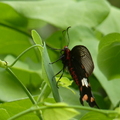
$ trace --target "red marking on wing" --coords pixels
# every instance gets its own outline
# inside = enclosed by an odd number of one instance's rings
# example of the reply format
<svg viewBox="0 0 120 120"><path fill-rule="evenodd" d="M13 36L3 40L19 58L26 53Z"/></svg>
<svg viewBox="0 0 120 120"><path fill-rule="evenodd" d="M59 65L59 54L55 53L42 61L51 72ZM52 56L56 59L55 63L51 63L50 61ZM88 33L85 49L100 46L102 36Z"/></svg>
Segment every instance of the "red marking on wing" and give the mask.
<svg viewBox="0 0 120 120"><path fill-rule="evenodd" d="M83 106L85 104L83 103L84 101L88 102L89 106L94 107L95 105L98 109L99 108L95 101L95 99L92 94L91 91L91 87L89 86L90 87L83 86L79 87L81 98L80 96L80 101Z"/></svg>
<svg viewBox="0 0 120 120"><path fill-rule="evenodd" d="M88 100L88 96L89 95L85 94L82 99L82 101L87 101Z"/></svg>

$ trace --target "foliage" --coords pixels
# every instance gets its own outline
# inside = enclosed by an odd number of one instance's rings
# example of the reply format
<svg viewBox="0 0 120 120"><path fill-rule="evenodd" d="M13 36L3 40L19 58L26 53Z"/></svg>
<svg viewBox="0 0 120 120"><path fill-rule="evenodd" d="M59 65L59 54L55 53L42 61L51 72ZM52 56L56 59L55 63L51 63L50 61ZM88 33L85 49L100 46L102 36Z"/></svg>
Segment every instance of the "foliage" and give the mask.
<svg viewBox="0 0 120 120"><path fill-rule="evenodd" d="M0 2L0 49L0 103L0 120L27 120L25 119L33 120L65 120L69 119L74 120L99 120L97 119L107 120L120 119L120 108L118 107L120 98L119 93L120 95L120 74L119 60L120 52L119 54L120 38L120 26L119 22L120 14L120 10L110 5L107 1L103 0L98 1L94 0L81 0L77 1L73 0L45 0L47 1L15 2L17 1L7 2ZM64 39L61 31L70 26L69 35L70 40L69 47L70 49L78 44L85 45L90 50L95 66L93 74L90 79L92 90L98 104L101 109L91 108L86 104L82 107L79 102L79 92L77 86L71 81L71 77L66 70L64 76L59 84L59 89L57 88L55 79L54 78L55 73L56 73L62 69L62 64L59 62L50 65L51 61L56 61L60 55L59 51L56 51L52 49L46 48L46 44L54 48L60 49L69 42ZM37 32L33 29L37 29ZM59 75L57 77L58 80Z"/></svg>

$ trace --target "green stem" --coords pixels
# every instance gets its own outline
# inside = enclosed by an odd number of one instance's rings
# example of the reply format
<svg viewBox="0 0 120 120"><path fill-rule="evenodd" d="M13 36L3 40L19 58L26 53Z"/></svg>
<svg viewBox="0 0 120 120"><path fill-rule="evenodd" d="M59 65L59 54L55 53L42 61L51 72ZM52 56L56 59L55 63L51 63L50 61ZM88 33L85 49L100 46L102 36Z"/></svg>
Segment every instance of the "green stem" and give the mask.
<svg viewBox="0 0 120 120"><path fill-rule="evenodd" d="M14 76L21 87L21 86L33 104L36 105L36 108L38 108L39 106L37 106L37 103L29 91L27 90L27 88L24 86L24 84L18 79L17 76L14 74L10 68L7 68L7 70L10 74ZM37 115L40 118L40 120L42 120L42 117L40 111L38 111L36 112ZM24 114L24 112L23 113L20 113L17 116L21 116L21 114ZM13 117L13 119L10 120L13 120L15 118ZM26 113L28 113L29 110ZM15 115L16 116L16 115Z"/></svg>
<svg viewBox="0 0 120 120"><path fill-rule="evenodd" d="M19 55L14 62L10 65L8 66L11 67L19 60L17 59L19 59L27 52L33 48L36 47L43 47L41 45L37 44L35 45L34 45L28 48Z"/></svg>
<svg viewBox="0 0 120 120"><path fill-rule="evenodd" d="M13 120L19 118L21 116L22 116L31 112L31 109L28 109L24 111L17 114L12 117L11 117L7 120Z"/></svg>
<svg viewBox="0 0 120 120"><path fill-rule="evenodd" d="M104 110L93 108L81 106L76 106L72 105L74 106L71 105L66 107L71 108L78 109L82 110L91 111L97 112L108 115L109 114L119 114L115 111L109 111L111 110L107 111L109 110Z"/></svg>
<svg viewBox="0 0 120 120"><path fill-rule="evenodd" d="M18 78L12 71L10 68L5 69L13 76L15 77L13 78L17 78L16 79L19 84L23 89L28 96L32 103L36 105L37 104L32 95L31 94L24 85Z"/></svg>
<svg viewBox="0 0 120 120"><path fill-rule="evenodd" d="M37 106L36 108L31 107L31 108L21 112L9 118L8 120L14 120L20 117L29 113L37 111L36 112L36 113L40 111L42 109ZM37 116L41 119L39 120L43 120L42 116ZM48 107L46 107L41 108L44 109Z"/></svg>
<svg viewBox="0 0 120 120"><path fill-rule="evenodd" d="M48 106L36 107L38 108L34 107L33 107L22 112L18 114L17 114L14 116L8 119L9 120L13 120L19 117L29 113L32 112L36 111L36 112L40 110L48 109L57 108L71 108L83 110L92 111L101 113L106 115L113 114L114 114L114 116L118 115L118 112L114 111L109 111L103 110L92 108L81 106L69 105L71 106L63 106L65 105L61 106L54 106L50 105L52 106Z"/></svg>
<svg viewBox="0 0 120 120"><path fill-rule="evenodd" d="M38 95L37 103L43 102L44 99L50 94L51 90L49 86L48 87L47 83L45 83L43 89L42 87L39 97Z"/></svg>

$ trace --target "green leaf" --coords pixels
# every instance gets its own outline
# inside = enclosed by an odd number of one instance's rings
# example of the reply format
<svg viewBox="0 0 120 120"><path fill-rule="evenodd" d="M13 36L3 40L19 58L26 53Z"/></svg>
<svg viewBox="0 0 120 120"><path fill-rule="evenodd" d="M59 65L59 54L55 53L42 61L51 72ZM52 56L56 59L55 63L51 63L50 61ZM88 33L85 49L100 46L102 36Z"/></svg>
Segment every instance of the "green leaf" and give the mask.
<svg viewBox="0 0 120 120"><path fill-rule="evenodd" d="M70 81L67 77L63 77L60 79L61 80L57 82L59 83L58 84L63 87L67 87L71 85L73 82L74 81ZM59 80L59 78L58 76L57 79L58 80Z"/></svg>
<svg viewBox="0 0 120 120"><path fill-rule="evenodd" d="M54 74L52 66L49 64L51 63L48 55L46 47L44 45L43 56L43 63L44 69L48 78L52 91L54 97L57 102L60 102L60 98L57 86L56 81L54 77Z"/></svg>
<svg viewBox="0 0 120 120"><path fill-rule="evenodd" d="M12 69L16 75L21 81L32 93L37 94L39 92L39 88L42 81L42 79L40 75L41 71L40 73L40 68L36 66L39 66L39 64L31 63L36 68L32 68L26 63L24 63L20 61L16 61L18 62L12 67ZM26 97L26 95L22 88L20 86L17 82L16 79L9 74L8 75L7 71L1 68L0 71L1 71L0 80L0 90L1 88L0 96L0 100L3 101L13 101L13 100L22 98ZM5 59L8 63L8 65L12 63L16 59L12 56L8 55Z"/></svg>
<svg viewBox="0 0 120 120"><path fill-rule="evenodd" d="M1 17L0 15L1 22L0 24L5 27L5 26L11 29L11 28L16 30L20 32L29 36L29 34L26 30L28 27L31 28L40 26L45 25L45 22L44 22L40 20L29 18L29 19L25 17L26 16L22 14L22 10L20 15L19 12L17 12L14 8L4 1L4 3L2 2L1 1L0 6L1 12L0 10ZM3 10L4 12L4 13L2 12ZM24 5L26 6L25 3ZM11 4L11 1L10 2Z"/></svg>
<svg viewBox="0 0 120 120"><path fill-rule="evenodd" d="M5 120L7 119L2 119L6 117L8 120L8 116L10 118L11 117L17 114L18 114L23 111L30 108L31 106L32 105L30 100L28 99L24 99L22 100L11 102L0 104L0 114L1 118L3 114L4 115L5 115L6 112L6 116L3 116L4 117L0 120ZM31 120L36 119L34 120L39 120L39 118L35 115L37 114L31 113L29 114L27 114L23 116L19 116L21 117L16 120L29 120L27 119ZM4 111L4 114L3 113Z"/></svg>
<svg viewBox="0 0 120 120"><path fill-rule="evenodd" d="M31 36L29 32L28 33L28 29L27 26L28 22L27 18L26 18L22 15L15 11L12 7L7 4L1 2L0 5L0 15L1 13L0 20L1 18L0 27L0 31L1 35L0 36L0 47L1 49L0 53L0 57L4 57L1 55L11 54L15 56L18 56L19 54L30 46L32 45L31 38ZM35 51L33 50L31 50L31 51L27 53L23 58L22 56L22 59L26 58L30 58L35 61L37 60L36 57ZM32 53L32 57L31 55ZM20 47L21 46L23 47Z"/></svg>
<svg viewBox="0 0 120 120"><path fill-rule="evenodd" d="M0 101L9 101L21 98L25 98L26 96L25 92L23 90L16 81L17 80L5 71L6 70L1 69L0 72L0 90L1 88L0 93Z"/></svg>
<svg viewBox="0 0 120 120"><path fill-rule="evenodd" d="M17 55L21 54L19 53L21 52L30 46L29 38L30 37L26 36L20 32L16 31L17 30L9 29L11 28L1 26L0 29L1 34L0 37L0 41L1 39L0 44L1 42L0 47L1 49L0 54L6 54L11 53L17 56ZM23 47L20 47L21 46Z"/></svg>
<svg viewBox="0 0 120 120"><path fill-rule="evenodd" d="M111 34L110 34L106 36L100 41L99 48L98 60L98 64L100 69L107 78L109 80L111 80L115 78L120 78L120 73L119 75L120 71L119 63L120 59L120 54L119 50L120 46L120 34L118 33L113 33Z"/></svg>
<svg viewBox="0 0 120 120"><path fill-rule="evenodd" d="M26 18L16 12L10 5L6 4L1 2L0 5L1 12L0 10L1 17L0 15L1 23L0 22L1 26L5 27L9 27L7 28L12 29L12 27L14 31L15 27L16 27L23 30L25 30L22 28L26 28L27 23L27 19L24 19ZM3 10L4 12L5 13L2 12Z"/></svg>
<svg viewBox="0 0 120 120"><path fill-rule="evenodd" d="M8 113L5 109L1 108L0 109L0 120L7 120L9 118L9 114Z"/></svg>
<svg viewBox="0 0 120 120"><path fill-rule="evenodd" d="M79 114L77 111L71 108L65 108L67 105L63 103L59 103L55 104L48 105L52 107L51 108L43 110L43 116L44 120L54 120L52 119L59 120L68 120L73 117L77 115L78 114Z"/></svg>
<svg viewBox="0 0 120 120"><path fill-rule="evenodd" d="M113 32L120 32L120 26L119 22L120 16L120 9L119 9L115 7L111 6L110 9L110 13L106 19L101 23L103 24L100 24L97 28L98 30L102 32L102 33L106 35Z"/></svg>
<svg viewBox="0 0 120 120"><path fill-rule="evenodd" d="M42 72L43 78L48 84L49 85L50 85L53 95L56 101L59 102L60 100L60 98L56 84L55 78L54 80L53 77L54 75L53 70L50 64L51 63L49 59L48 54L44 43L44 47L40 47L38 48L40 55L41 53L42 59ZM33 31L32 30L32 35L34 39L33 39L36 44L40 44L41 46L42 42L41 39L38 34L37 32Z"/></svg>
<svg viewBox="0 0 120 120"><path fill-rule="evenodd" d="M120 107L119 107L114 110L118 112L118 114L117 118L119 118L119 119L115 119L118 120L120 119L120 112Z"/></svg>
<svg viewBox="0 0 120 120"><path fill-rule="evenodd" d="M35 43L35 44L39 44L39 45L43 46L42 40L38 33L34 30L32 30L32 36ZM42 51L42 47L41 49L39 48L38 48L41 52Z"/></svg>
<svg viewBox="0 0 120 120"><path fill-rule="evenodd" d="M75 94L74 90L69 87L71 84L72 86L73 81L70 81L67 77L63 77L59 80L59 78L58 76L57 79L58 80L60 81L57 81L58 85L59 86L63 87L68 89Z"/></svg>
<svg viewBox="0 0 120 120"><path fill-rule="evenodd" d="M96 112L90 112L86 114L86 115L81 118L81 120L112 120L114 119L110 118L104 114L103 114Z"/></svg>
<svg viewBox="0 0 120 120"><path fill-rule="evenodd" d="M39 85L42 81L41 74L41 70L39 64L40 63L35 63L31 61L26 62L28 63L23 63L23 62L18 60L12 68L12 69L17 76L22 82L22 84L23 82L25 86L29 89L30 85L32 89L33 87L34 91L34 92L39 89ZM15 62L15 58L13 56L8 55L5 59L8 63L9 64L13 63L14 60ZM26 64L29 63L31 64Z"/></svg>
<svg viewBox="0 0 120 120"><path fill-rule="evenodd" d="M19 2L19 5L18 2L5 2L7 3L13 7L17 12L23 15L27 18L38 19L49 23L55 26L58 26L62 28L67 28L68 26L72 26L80 24L85 25L90 27L94 27L102 22L107 16L109 12L109 6L107 2L103 0L98 1L94 0L77 1L71 0L62 0L60 1L53 0L49 1L45 1L27 2ZM34 6L36 7L33 7ZM60 11L62 12L59 12ZM77 14L74 14L75 13ZM55 17L52 17L53 16Z"/></svg>
<svg viewBox="0 0 120 120"><path fill-rule="evenodd" d="M0 38L1 42L0 47L2 50L1 49L0 54L13 53L14 55L18 55L21 51L25 50L29 45L30 47L30 42L28 41L30 36L26 31L26 29L27 19L19 14L10 6L6 4L2 3L0 3L0 12L1 16L0 17L1 21L0 26L1 24L0 29L0 34L1 32ZM4 13L2 12L3 10L4 12ZM16 50L17 48L17 52ZM18 41L20 42L17 42ZM20 47L21 46L23 47Z"/></svg>
<svg viewBox="0 0 120 120"><path fill-rule="evenodd" d="M99 67L105 76L102 75L99 70L95 71L95 74L100 77L97 77L101 83L108 95L114 107L115 106L118 104L118 103L120 99L120 95L119 97L120 92L120 88L119 86L120 82L119 77L120 77L118 72L119 70L119 48L120 34L118 33L113 33L111 34L110 34L104 37L101 41L99 47L98 61L98 63ZM107 81L110 80L112 81ZM98 69L97 67L96 69ZM107 76L107 80L106 78Z"/></svg>

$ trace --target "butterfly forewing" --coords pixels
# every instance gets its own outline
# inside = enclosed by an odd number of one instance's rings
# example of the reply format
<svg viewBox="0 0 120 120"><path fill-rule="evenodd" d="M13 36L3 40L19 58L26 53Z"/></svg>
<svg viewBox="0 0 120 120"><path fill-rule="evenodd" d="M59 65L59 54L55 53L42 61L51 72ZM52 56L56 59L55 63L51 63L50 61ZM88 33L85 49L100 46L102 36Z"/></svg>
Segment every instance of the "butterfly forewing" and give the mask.
<svg viewBox="0 0 120 120"><path fill-rule="evenodd" d="M88 76L90 76L92 74L94 67L93 61L90 53L86 47L81 45L77 45L79 46L75 46L71 51L72 58L73 56L75 60L76 58L76 61L80 62L78 63L81 64L83 65Z"/></svg>

